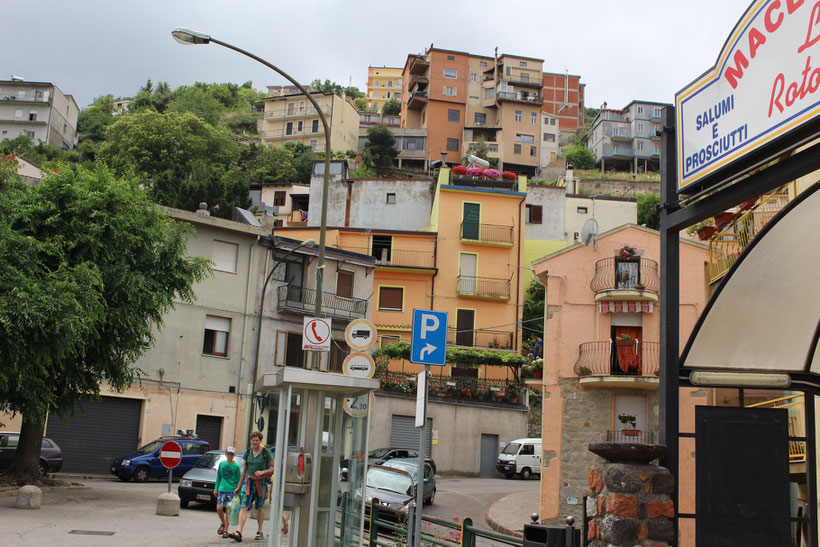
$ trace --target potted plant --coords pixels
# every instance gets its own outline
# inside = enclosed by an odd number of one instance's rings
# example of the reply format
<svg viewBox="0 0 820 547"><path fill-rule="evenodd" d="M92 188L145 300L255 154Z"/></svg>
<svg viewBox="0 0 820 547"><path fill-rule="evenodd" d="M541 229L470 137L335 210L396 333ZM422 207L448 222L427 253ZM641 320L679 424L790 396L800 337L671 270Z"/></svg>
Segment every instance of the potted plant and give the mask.
<svg viewBox="0 0 820 547"><path fill-rule="evenodd" d="M465 176L467 173L467 167L462 165L457 165L453 167L452 171L454 175L459 176Z"/></svg>
<svg viewBox="0 0 820 547"><path fill-rule="evenodd" d="M715 234L716 230L716 226L710 222L705 221L695 225L695 231L701 241L705 241L710 239Z"/></svg>
<svg viewBox="0 0 820 547"><path fill-rule="evenodd" d="M489 168L491 169L485 169L482 174L482 176L486 179L490 180L494 180L498 179L501 175L501 172L496 169L495 169Z"/></svg>
<svg viewBox="0 0 820 547"><path fill-rule="evenodd" d="M636 428L636 416L632 415L624 414L620 414L618 417L624 428L622 431L626 436L637 436L640 432ZM626 426L630 426L627 430Z"/></svg>
<svg viewBox="0 0 820 547"><path fill-rule="evenodd" d="M714 216L714 220L717 230L721 230L729 224L734 219L734 214L730 212L724 212Z"/></svg>
<svg viewBox="0 0 820 547"><path fill-rule="evenodd" d="M520 389L515 384L510 382L506 386L504 393L504 399L508 402L512 404L518 404L518 398L520 395Z"/></svg>
<svg viewBox="0 0 820 547"><path fill-rule="evenodd" d="M517 176L514 172L506 171L502 171L501 175L504 180L511 181L516 181L518 177Z"/></svg>
<svg viewBox="0 0 820 547"><path fill-rule="evenodd" d="M579 376L589 376L591 373L591 369L585 366L581 366L578 368L578 372Z"/></svg>
<svg viewBox="0 0 820 547"><path fill-rule="evenodd" d="M640 256L641 252L635 244L631 243L621 243L615 250L615 256L624 259L628 259Z"/></svg>
<svg viewBox="0 0 820 547"><path fill-rule="evenodd" d="M466 176L470 177L475 178L481 177L483 170L477 167L470 167L466 169Z"/></svg>
<svg viewBox="0 0 820 547"><path fill-rule="evenodd" d="M539 379L543 377L543 358L537 358L532 361L531 365L533 376L534 378Z"/></svg>

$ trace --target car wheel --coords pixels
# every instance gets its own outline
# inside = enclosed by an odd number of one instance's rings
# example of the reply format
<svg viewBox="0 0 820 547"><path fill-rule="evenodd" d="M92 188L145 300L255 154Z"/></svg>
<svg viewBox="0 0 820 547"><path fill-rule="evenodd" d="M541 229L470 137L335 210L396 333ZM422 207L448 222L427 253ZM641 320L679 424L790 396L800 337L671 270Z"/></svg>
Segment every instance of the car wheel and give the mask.
<svg viewBox="0 0 820 547"><path fill-rule="evenodd" d="M532 474L530 469L526 467L524 468L523 468L520 474L520 475L523 480L527 480L531 478Z"/></svg>
<svg viewBox="0 0 820 547"><path fill-rule="evenodd" d="M433 488L431 495L428 501L427 502L428 505L433 505L435 496L436 494L436 490L437 489Z"/></svg>
<svg viewBox="0 0 820 547"><path fill-rule="evenodd" d="M43 461L38 462L38 467L39 473L41 477L45 477L46 476L48 472L48 468L47 464Z"/></svg>
<svg viewBox="0 0 820 547"><path fill-rule="evenodd" d="M189 504L189 500L185 499L181 499L180 502L180 507L183 508L187 508Z"/></svg>
<svg viewBox="0 0 820 547"><path fill-rule="evenodd" d="M503 475L508 479L512 479L513 478L515 474L512 472L507 472Z"/></svg>
<svg viewBox="0 0 820 547"><path fill-rule="evenodd" d="M133 477L136 482L146 482L150 475L149 470L145 467L139 467L133 472Z"/></svg>

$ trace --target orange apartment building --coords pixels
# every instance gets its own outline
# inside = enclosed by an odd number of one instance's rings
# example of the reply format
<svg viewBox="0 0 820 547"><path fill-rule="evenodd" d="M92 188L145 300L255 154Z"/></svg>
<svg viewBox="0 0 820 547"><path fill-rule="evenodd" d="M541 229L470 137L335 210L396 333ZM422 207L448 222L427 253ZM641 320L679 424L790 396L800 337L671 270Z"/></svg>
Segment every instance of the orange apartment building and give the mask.
<svg viewBox="0 0 820 547"><path fill-rule="evenodd" d="M562 147L569 139L573 135L584 128L584 98L585 84L580 82L580 76L567 73L563 74L544 72L543 77L543 87L542 92L543 104L542 108L543 112L557 117L559 125L559 143Z"/></svg>

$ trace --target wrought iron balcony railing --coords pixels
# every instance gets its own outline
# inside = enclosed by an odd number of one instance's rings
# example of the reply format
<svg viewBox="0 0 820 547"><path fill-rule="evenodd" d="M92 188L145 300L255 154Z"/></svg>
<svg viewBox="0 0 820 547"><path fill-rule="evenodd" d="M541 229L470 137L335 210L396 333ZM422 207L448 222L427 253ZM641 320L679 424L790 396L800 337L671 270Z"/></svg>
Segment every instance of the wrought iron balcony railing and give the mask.
<svg viewBox="0 0 820 547"><path fill-rule="evenodd" d="M373 251L368 247L361 247L342 245L342 249L367 255L371 255L375 257L377 266L394 266L424 268L431 269L435 268L435 253L431 250L410 250L393 248Z"/></svg>
<svg viewBox="0 0 820 547"><path fill-rule="evenodd" d="M511 181L502 179L496 180L492 180L475 177L460 176L451 174L451 184L462 186L467 186L477 188L482 188L498 190L505 190L516 191L518 187L518 180ZM488 141L491 149L494 142ZM497 147L492 153L498 154Z"/></svg>
<svg viewBox="0 0 820 547"><path fill-rule="evenodd" d="M472 347L499 349L512 349L513 343L513 333L508 331L504 331L484 329L460 330L456 327L448 327L447 344Z"/></svg>
<svg viewBox="0 0 820 547"><path fill-rule="evenodd" d="M514 241L512 225L481 224L472 222L462 222L461 227L461 240L479 241L483 243L488 243L512 245Z"/></svg>
<svg viewBox="0 0 820 547"><path fill-rule="evenodd" d="M579 377L592 376L622 376L653 377L659 374L659 342L649 342L637 340L624 341L620 340L606 340L581 343L579 349L579 356L574 367L575 372Z"/></svg>
<svg viewBox="0 0 820 547"><path fill-rule="evenodd" d="M660 285L658 262L641 257L625 258L612 257L599 260L596 263L595 273L590 286L593 291L598 292L610 290L643 290L658 293Z"/></svg>
<svg viewBox="0 0 820 547"><path fill-rule="evenodd" d="M786 409L788 413L788 434L790 438L806 438L805 415L805 398L803 394L799 394L775 399L754 404L747 405L747 408L755 407L764 408L773 408ZM789 459L791 463L806 462L806 442L797 440L789 440Z"/></svg>
<svg viewBox="0 0 820 547"><path fill-rule="evenodd" d="M623 443L648 444L654 444L655 432L639 430L607 430L606 442Z"/></svg>
<svg viewBox="0 0 820 547"><path fill-rule="evenodd" d="M278 287L278 311L286 310L301 313L313 313L316 300L316 290L290 284ZM323 292L322 299L322 308L324 312L334 317L349 319L366 318L368 301L364 299L339 296L333 293Z"/></svg>
<svg viewBox="0 0 820 547"><path fill-rule="evenodd" d="M502 299L510 299L510 280L501 278L491 278L467 276L460 275L458 278L458 294L462 296L471 296Z"/></svg>
<svg viewBox="0 0 820 547"><path fill-rule="evenodd" d="M428 378L429 396L447 399L458 399L478 402L497 403L516 405L526 404L526 388L522 389L519 385L509 380L499 379L495 380L480 378L456 377L432 374ZM411 394L416 394L416 375L408 375L402 372L389 371L377 371L374 376L380 383L380 389L387 392Z"/></svg>

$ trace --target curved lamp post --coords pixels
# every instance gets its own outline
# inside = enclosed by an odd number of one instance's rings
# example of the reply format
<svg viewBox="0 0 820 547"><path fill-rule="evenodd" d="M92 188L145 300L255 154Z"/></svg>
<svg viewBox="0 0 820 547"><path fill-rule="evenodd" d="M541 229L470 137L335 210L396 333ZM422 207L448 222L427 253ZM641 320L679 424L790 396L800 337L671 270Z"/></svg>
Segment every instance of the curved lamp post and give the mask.
<svg viewBox="0 0 820 547"><path fill-rule="evenodd" d="M327 196L329 189L329 177L331 152L330 127L326 118L319 105L308 91L292 77L277 67L265 60L249 52L200 32L185 28L176 28L171 33L173 38L178 42L184 45L207 44L212 42L242 54L255 60L273 70L288 80L301 91L316 110L322 122L325 135L325 156L320 231L316 276L316 296L314 312L315 317L321 317L322 305L325 244L327 217Z"/></svg>

